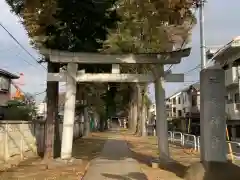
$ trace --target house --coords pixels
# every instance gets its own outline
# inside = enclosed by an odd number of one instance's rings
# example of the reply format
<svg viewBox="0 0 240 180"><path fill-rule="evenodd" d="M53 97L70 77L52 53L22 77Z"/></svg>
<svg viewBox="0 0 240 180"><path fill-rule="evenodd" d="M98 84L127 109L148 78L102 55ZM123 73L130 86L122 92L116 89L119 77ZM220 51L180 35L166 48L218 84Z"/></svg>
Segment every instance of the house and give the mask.
<svg viewBox="0 0 240 180"><path fill-rule="evenodd" d="M229 131L229 133L233 140L237 138L240 138L240 100L239 96L240 88L240 37L236 37L224 46L216 51L211 52L210 49L207 53L207 55L210 59L214 60L215 64L217 64L221 66L225 71L225 76L226 98L226 112L227 124Z"/></svg>
<svg viewBox="0 0 240 180"><path fill-rule="evenodd" d="M0 106L2 106L6 104L6 102L10 100L11 98L11 83L12 79L17 79L20 77L7 71L2 69L0 69Z"/></svg>
<svg viewBox="0 0 240 180"><path fill-rule="evenodd" d="M169 120L171 120L173 125L174 129L175 130L183 132L191 132L197 134L199 134L200 128L200 85L199 83L195 83L175 93L166 99L167 115Z"/></svg>

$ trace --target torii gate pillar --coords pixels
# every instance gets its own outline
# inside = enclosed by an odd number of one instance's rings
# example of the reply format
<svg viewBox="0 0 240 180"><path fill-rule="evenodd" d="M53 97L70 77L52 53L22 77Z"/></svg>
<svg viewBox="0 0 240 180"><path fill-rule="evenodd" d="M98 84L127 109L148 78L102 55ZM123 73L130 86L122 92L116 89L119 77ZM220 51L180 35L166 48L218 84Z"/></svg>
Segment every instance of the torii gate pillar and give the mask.
<svg viewBox="0 0 240 180"><path fill-rule="evenodd" d="M159 74L163 74L155 80L155 93L156 113L156 131L158 140L159 160L168 161L169 159L169 155L168 136L168 129L166 113L165 100L164 78L163 73L164 75L164 69L163 65L159 65L158 68Z"/></svg>
<svg viewBox="0 0 240 180"><path fill-rule="evenodd" d="M68 63L67 68L67 75L66 90L65 101L64 112L63 129L62 136L61 155L61 159L71 159L72 157L72 149L73 137L73 133L75 114L76 92L77 87L76 86L76 81L77 69L78 65L74 63Z"/></svg>

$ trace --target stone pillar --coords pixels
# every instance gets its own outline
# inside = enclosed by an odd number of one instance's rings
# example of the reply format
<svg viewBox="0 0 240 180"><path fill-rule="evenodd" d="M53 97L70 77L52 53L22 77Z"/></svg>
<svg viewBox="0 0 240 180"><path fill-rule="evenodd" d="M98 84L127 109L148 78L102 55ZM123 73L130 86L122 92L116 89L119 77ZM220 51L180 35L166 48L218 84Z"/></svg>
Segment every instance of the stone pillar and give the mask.
<svg viewBox="0 0 240 180"><path fill-rule="evenodd" d="M123 126L125 130L127 127L127 123L126 118L123 118Z"/></svg>
<svg viewBox="0 0 240 180"><path fill-rule="evenodd" d="M134 134L136 132L137 126L137 121L138 115L136 114L138 114L137 99L137 94L135 91L134 95L133 104L133 114L132 119L133 129L132 127Z"/></svg>
<svg viewBox="0 0 240 180"><path fill-rule="evenodd" d="M66 75L67 76L66 89L65 101L64 112L63 129L62 136L61 155L61 159L70 159L72 158L72 154L73 134L74 126L75 112L76 92L76 84L77 64L73 63L69 63L67 66L67 70Z"/></svg>
<svg viewBox="0 0 240 180"><path fill-rule="evenodd" d="M129 108L128 121L128 129L132 130L132 125L133 127L132 122L132 116L133 112L132 103L129 103Z"/></svg>
<svg viewBox="0 0 240 180"><path fill-rule="evenodd" d="M141 111L142 115L141 117L142 121L141 124L142 122L142 136L147 136L147 127L146 123L147 119L146 117L147 113L146 115L147 112L146 107L143 103L142 106L142 113Z"/></svg>
<svg viewBox="0 0 240 180"><path fill-rule="evenodd" d="M97 131L99 127L99 122L100 124L99 120L99 116L97 112L94 112L94 123L95 131Z"/></svg>
<svg viewBox="0 0 240 180"><path fill-rule="evenodd" d="M236 127L233 125L232 124L231 131L231 141L236 140Z"/></svg>
<svg viewBox="0 0 240 180"><path fill-rule="evenodd" d="M201 138L200 142L201 146L201 158L202 162L226 162L227 158L226 157L226 130L225 107L225 77L224 70L220 69L203 69L200 73L200 94L201 92L200 102L201 106L200 111L200 124Z"/></svg>
<svg viewBox="0 0 240 180"><path fill-rule="evenodd" d="M158 69L158 71L160 71L162 75L163 76L155 80L155 91L156 111L156 131L158 139L158 144L159 154L159 159L164 161L168 161L169 159L169 153L168 138L167 119L166 113L165 98L164 80L163 75L163 66L159 66Z"/></svg>

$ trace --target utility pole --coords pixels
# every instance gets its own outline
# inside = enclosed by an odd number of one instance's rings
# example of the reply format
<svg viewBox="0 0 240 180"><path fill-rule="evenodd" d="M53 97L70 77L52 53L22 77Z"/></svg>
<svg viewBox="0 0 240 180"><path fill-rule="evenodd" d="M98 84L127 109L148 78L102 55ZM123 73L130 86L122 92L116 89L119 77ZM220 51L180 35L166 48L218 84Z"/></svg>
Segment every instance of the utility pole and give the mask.
<svg viewBox="0 0 240 180"><path fill-rule="evenodd" d="M204 69L206 66L206 48L205 41L204 24L204 6L205 0L198 0L198 4L197 5L199 8L199 15L200 31L200 44L201 60L201 69Z"/></svg>

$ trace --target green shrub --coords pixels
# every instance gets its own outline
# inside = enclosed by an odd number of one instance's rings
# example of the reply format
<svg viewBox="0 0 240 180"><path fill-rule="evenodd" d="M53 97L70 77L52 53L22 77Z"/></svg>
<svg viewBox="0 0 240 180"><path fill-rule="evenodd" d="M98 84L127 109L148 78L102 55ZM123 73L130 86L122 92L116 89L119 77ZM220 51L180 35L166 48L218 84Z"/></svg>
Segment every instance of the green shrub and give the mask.
<svg viewBox="0 0 240 180"><path fill-rule="evenodd" d="M7 106L4 111L4 119L7 120L31 120L33 115L35 114L35 111L34 106L26 104L23 102L16 100L10 100L7 104Z"/></svg>

